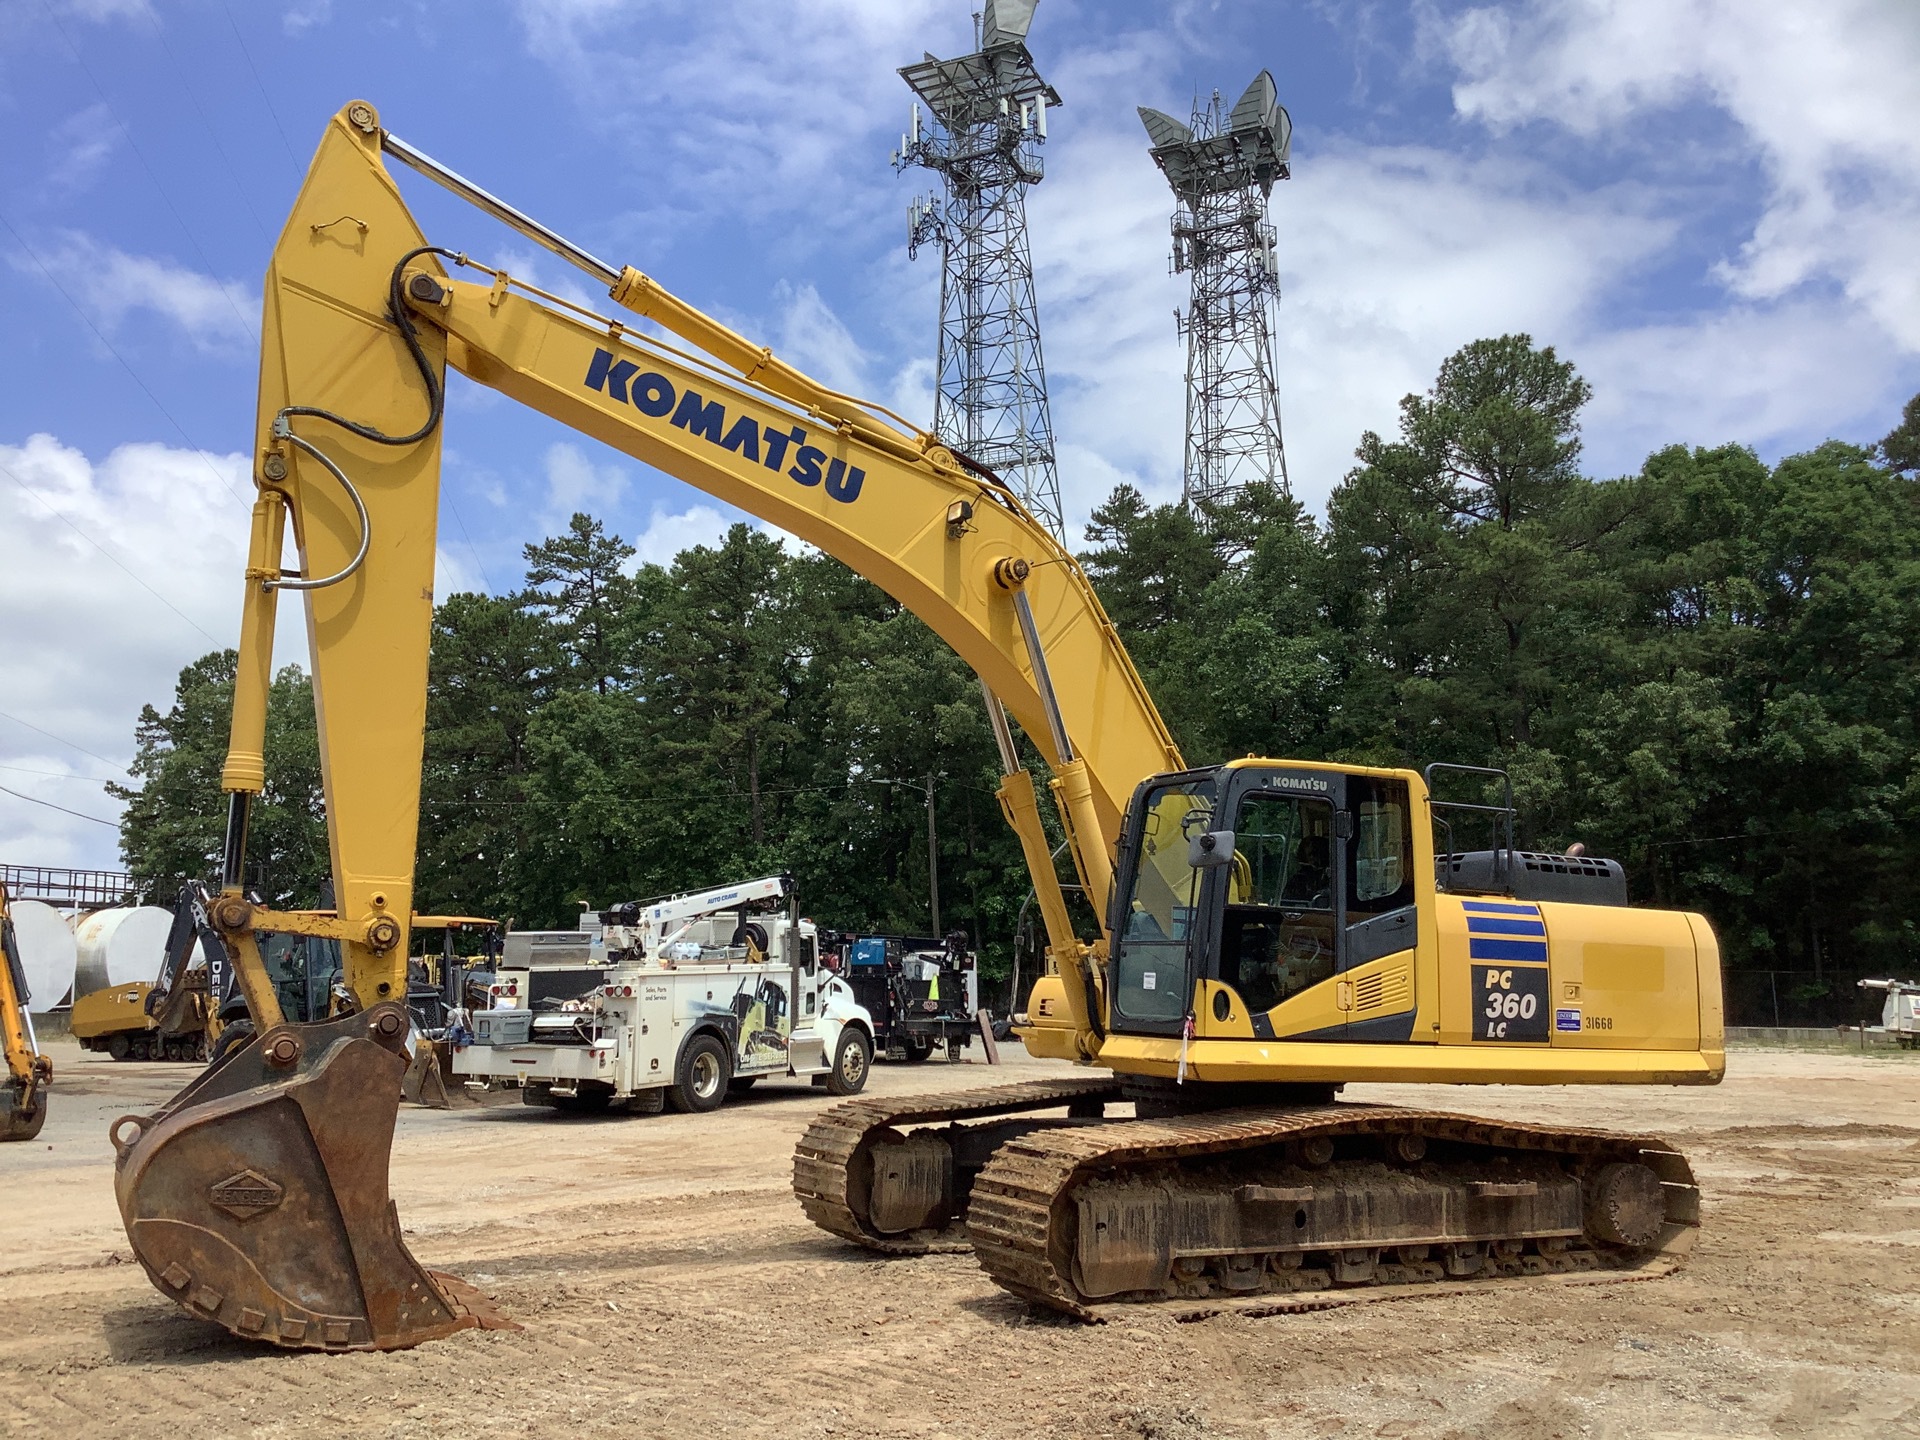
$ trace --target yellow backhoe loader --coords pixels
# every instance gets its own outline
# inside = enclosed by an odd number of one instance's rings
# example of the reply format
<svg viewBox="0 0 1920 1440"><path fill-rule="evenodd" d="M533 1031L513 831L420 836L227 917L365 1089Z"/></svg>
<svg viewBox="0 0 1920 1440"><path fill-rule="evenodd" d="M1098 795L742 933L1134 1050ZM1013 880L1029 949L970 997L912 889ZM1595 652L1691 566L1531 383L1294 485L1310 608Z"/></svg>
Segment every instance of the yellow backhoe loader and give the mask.
<svg viewBox="0 0 1920 1440"><path fill-rule="evenodd" d="M8 895L4 883L0 883L0 1041L3 1045L6 1070L4 1089L0 1089L0 1141L29 1140L38 1135L46 1119L48 1089L52 1079L51 1060L40 1053L29 1010L30 996L15 930L8 911Z"/></svg>
<svg viewBox="0 0 1920 1440"><path fill-rule="evenodd" d="M1050 971L1032 990L1021 1035L1031 1052L1085 1065L1086 1076L914 1100L856 1100L822 1116L799 1145L794 1184L806 1211L825 1228L883 1252L919 1251L966 1236L1000 1285L1072 1314L1121 1301L1642 1267L1683 1253L1697 1225L1697 1195L1685 1160L1655 1139L1333 1101L1343 1082L1707 1084L1723 1072L1717 947L1699 916L1627 908L1617 866L1516 851L1509 805L1486 803L1479 775L1459 803L1438 803L1422 773L1261 758L1188 768L1076 561L994 476L895 415L826 388L676 298L639 271L599 260L405 144L357 101L329 124L267 273L251 543L226 788L225 891L209 902L259 1034L160 1111L116 1122L118 1198L135 1253L164 1294L241 1335L303 1348L401 1347L483 1321L466 1289L419 1267L402 1242L385 1177L409 1034L404 998L412 900L446 366L821 547L915 612L978 672L1006 773L999 798L1027 856L1050 942ZM275 601L283 590L305 595L337 910L269 913L240 893L250 801L259 792ZM429 177L598 280L625 314L601 315L426 241L388 173L389 157ZM283 1024L260 965L256 931L335 937L359 1011L312 1024ZM1073 863L1105 933L1090 944L1075 935L1009 714L1044 760ZM1445 837L1478 817L1503 837L1474 852ZM281 568L289 526L301 563Z"/></svg>

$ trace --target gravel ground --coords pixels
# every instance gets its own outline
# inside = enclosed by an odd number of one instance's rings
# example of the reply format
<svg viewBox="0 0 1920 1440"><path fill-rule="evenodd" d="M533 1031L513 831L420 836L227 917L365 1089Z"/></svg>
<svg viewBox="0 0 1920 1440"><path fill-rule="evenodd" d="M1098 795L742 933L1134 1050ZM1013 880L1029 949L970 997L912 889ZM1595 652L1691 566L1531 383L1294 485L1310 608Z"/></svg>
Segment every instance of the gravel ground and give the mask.
<svg viewBox="0 0 1920 1440"><path fill-rule="evenodd" d="M1158 1312L1091 1327L1031 1311L993 1287L965 1254L880 1261L811 1228L787 1191L791 1145L827 1098L804 1084L764 1085L712 1116L570 1118L511 1104L449 1113L402 1110L392 1187L416 1254L481 1286L524 1326L384 1355L289 1355L244 1344L172 1307L132 1263L112 1199L109 1120L159 1103L188 1078L187 1067L111 1062L56 1041L56 1109L39 1141L0 1148L0 1428L9 1434L414 1435L904 1436L1001 1437L1551 1437L1920 1436L1920 1055L1739 1051L1722 1087L1678 1090L1353 1087L1347 1097L1664 1133L1692 1158L1707 1200L1704 1233L1691 1264L1675 1276L1640 1283L1424 1298L1317 1313L1180 1322ZM994 1072L978 1064L876 1067L872 1090L895 1094L1038 1077L1064 1068L1018 1057Z"/></svg>

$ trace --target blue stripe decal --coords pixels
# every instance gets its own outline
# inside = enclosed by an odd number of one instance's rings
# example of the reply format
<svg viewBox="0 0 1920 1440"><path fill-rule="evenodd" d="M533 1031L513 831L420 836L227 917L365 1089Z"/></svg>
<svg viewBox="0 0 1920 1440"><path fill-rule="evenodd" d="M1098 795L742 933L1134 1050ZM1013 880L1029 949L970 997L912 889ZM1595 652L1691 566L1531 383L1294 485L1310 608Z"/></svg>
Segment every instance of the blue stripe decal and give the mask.
<svg viewBox="0 0 1920 1440"><path fill-rule="evenodd" d="M1470 939L1470 959L1485 960L1546 963L1548 959L1548 947L1544 942L1523 940L1484 938L1475 937Z"/></svg>
<svg viewBox="0 0 1920 1440"><path fill-rule="evenodd" d="M1536 906L1531 904L1476 901L1462 901L1463 907L1468 913L1504 914L1537 917L1539 912Z"/></svg>
<svg viewBox="0 0 1920 1440"><path fill-rule="evenodd" d="M1487 916L1471 915L1467 919L1470 934L1546 936L1546 931L1543 923L1537 919L1510 919Z"/></svg>

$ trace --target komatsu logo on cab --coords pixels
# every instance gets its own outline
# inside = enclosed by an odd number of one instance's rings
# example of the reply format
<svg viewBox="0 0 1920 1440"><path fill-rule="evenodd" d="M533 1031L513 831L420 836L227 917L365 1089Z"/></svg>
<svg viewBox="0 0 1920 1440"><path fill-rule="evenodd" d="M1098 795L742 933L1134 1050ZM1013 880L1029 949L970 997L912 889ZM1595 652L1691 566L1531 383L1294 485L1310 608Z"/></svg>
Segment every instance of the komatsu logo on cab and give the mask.
<svg viewBox="0 0 1920 1440"><path fill-rule="evenodd" d="M847 504L858 499L865 473L809 443L809 432L798 423L783 431L743 415L730 422L722 401L709 401L691 387L681 392L659 372L642 372L637 363L596 348L584 381L586 387L623 403L630 403L649 417L668 418L670 424L777 473L782 471L801 486L823 485L828 497Z"/></svg>

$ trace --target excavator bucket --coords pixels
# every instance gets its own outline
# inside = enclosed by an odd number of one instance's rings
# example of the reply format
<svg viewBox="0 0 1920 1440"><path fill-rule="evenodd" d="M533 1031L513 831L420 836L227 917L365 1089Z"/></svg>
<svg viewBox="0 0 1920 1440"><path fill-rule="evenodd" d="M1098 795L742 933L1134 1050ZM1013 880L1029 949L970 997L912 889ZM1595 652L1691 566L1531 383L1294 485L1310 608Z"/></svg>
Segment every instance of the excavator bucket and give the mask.
<svg viewBox="0 0 1920 1440"><path fill-rule="evenodd" d="M359 1013L313 1024L280 1024L203 1073L167 1106L149 1116L123 1116L109 1131L116 1149L116 1194L133 1252L156 1285L191 1314L220 1322L237 1335L293 1348L336 1350L401 1349L467 1328L515 1328L464 1282L420 1266L403 1241L387 1178L409 1027L404 1006L388 1002Z"/></svg>
<svg viewBox="0 0 1920 1440"><path fill-rule="evenodd" d="M451 1078L451 1048L443 1041L428 1041L423 1038L416 1041L413 1057L402 1079L402 1098L408 1102L432 1109L461 1109L479 1105L479 1101L468 1094L465 1086L457 1077Z"/></svg>

